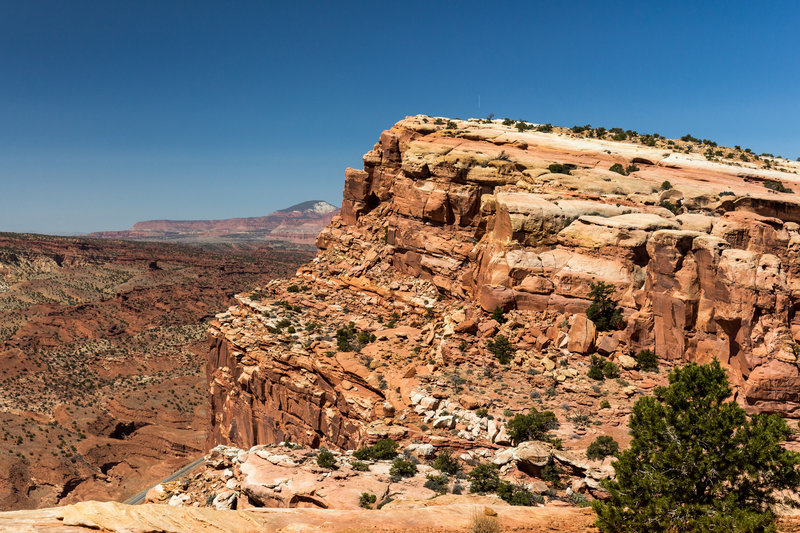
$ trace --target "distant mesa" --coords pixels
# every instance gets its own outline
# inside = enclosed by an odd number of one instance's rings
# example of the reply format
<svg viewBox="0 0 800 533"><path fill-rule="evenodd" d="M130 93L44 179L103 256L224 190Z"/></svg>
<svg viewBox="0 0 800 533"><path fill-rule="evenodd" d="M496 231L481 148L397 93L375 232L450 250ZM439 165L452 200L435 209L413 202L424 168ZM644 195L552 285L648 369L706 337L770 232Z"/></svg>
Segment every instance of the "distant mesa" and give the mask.
<svg viewBox="0 0 800 533"><path fill-rule="evenodd" d="M154 220L137 222L129 230L98 232L89 235L93 238L157 241L203 244L248 243L264 241L275 247L313 247L317 236L339 212L339 208L327 202L319 200L310 200L274 212L266 216L215 220Z"/></svg>

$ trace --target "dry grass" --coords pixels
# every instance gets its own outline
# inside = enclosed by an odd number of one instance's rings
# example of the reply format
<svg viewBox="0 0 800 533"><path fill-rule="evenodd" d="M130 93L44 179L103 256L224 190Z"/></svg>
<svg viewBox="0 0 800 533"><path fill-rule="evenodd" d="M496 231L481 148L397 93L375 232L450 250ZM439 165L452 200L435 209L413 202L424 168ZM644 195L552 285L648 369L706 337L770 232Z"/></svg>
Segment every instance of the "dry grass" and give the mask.
<svg viewBox="0 0 800 533"><path fill-rule="evenodd" d="M469 530L469 533L500 533L501 529L499 522L496 517L487 515L484 510L474 512L472 519L472 524Z"/></svg>

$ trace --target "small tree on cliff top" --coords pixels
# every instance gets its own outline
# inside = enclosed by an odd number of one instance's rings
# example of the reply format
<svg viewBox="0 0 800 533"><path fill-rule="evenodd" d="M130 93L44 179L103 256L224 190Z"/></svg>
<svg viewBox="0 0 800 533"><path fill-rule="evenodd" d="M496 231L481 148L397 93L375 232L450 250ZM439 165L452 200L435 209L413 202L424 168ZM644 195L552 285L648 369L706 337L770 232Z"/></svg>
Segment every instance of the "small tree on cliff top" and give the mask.
<svg viewBox="0 0 800 533"><path fill-rule="evenodd" d="M774 516L769 506L780 501L778 491L797 488L800 483L800 454L786 450L780 444L791 433L786 423L779 415L755 415L749 418L741 407L729 399L731 391L725 372L716 360L708 365L688 364L669 373L669 386L657 389L654 397L642 397L634 406L629 425L633 441L614 464L616 480L602 482L610 497L605 503L597 499L592 505L598 516L596 524L602 532L626 533L631 532L775 532Z"/></svg>
<svg viewBox="0 0 800 533"><path fill-rule="evenodd" d="M589 295L593 301L587 309L586 314L589 319L593 321L598 331L605 331L613 329L620 329L623 325L623 319L621 310L617 308L616 303L610 296L616 291L613 285L601 281L596 283L591 284Z"/></svg>

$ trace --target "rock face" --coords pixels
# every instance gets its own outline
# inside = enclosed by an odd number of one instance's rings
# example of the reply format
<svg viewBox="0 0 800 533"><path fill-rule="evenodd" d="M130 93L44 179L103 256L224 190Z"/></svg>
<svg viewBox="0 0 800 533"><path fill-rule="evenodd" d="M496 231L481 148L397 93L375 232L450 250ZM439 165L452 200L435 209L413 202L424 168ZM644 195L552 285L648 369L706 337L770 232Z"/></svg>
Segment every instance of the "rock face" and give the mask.
<svg viewBox="0 0 800 533"><path fill-rule="evenodd" d="M274 244L284 242L305 245L313 245L318 234L340 210L336 207L322 200L304 202L261 217L239 218L216 220L154 220L135 223L129 230L92 233L92 237L104 238L216 244L267 241Z"/></svg>
<svg viewBox="0 0 800 533"><path fill-rule="evenodd" d="M244 447L288 440L306 445L351 449L382 437L455 450L475 460L488 458L468 454L511 444L503 421L534 406L554 410L562 424L556 435L571 449L581 449L598 434L613 434L624 441L626 420L635 397L666 381L666 367L688 361L705 362L716 356L729 371L739 402L753 412L775 412L800 417L800 377L797 358L800 329L797 254L800 247L800 196L765 189L765 180L779 180L796 189L798 164L781 161L783 171L760 164L710 161L690 145L660 140L653 146L590 138L565 132L519 132L498 122L442 121L420 116L407 118L381 134L377 145L364 155L364 169L346 169L341 214L318 236L319 255L289 280L273 282L252 293L238 296L238 303L211 323L211 354L206 371L211 393L209 447L220 444ZM593 283L610 283L625 323L618 331L599 331L585 315ZM624 380L588 380L589 357L596 351L616 362ZM633 357L642 349L654 349L663 369L653 375L638 372ZM507 365L501 365L486 343L501 334L510 342ZM629 169L627 176L608 170L617 163Z"/></svg>
<svg viewBox="0 0 800 533"><path fill-rule="evenodd" d="M386 238L392 269L432 282L444 295L477 300L486 311L496 308L576 313L586 309L591 282L604 281L614 285L627 319L626 342L632 352L652 346L663 360L705 362L716 356L729 368L746 404L756 410L799 414L800 388L792 327L800 332L797 255L799 242L797 194L773 194L756 181L742 180L742 168L665 153L663 149L628 145L605 154L606 143L575 139L563 134L519 133L498 126L459 121L457 130L441 130L422 117L411 117L384 132L373 149L364 156L364 170L347 169L341 216L318 239L323 251L348 244L348 239ZM625 177L605 171L621 158L652 163ZM549 173L549 163L576 164L571 175ZM570 335L570 350L589 350L587 336L577 340ZM665 200L682 206L679 218L657 204ZM675 188L658 194L659 184L667 178ZM778 173L786 183L797 183L796 174ZM747 173L767 172L753 167Z"/></svg>

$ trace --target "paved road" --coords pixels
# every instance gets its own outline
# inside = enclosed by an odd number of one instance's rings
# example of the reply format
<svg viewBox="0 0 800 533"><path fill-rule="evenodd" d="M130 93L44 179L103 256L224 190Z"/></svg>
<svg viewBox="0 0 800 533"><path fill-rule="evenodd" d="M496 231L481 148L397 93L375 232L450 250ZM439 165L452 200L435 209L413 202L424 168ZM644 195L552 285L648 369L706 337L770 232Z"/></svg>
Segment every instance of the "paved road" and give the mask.
<svg viewBox="0 0 800 533"><path fill-rule="evenodd" d="M168 482L176 479L191 471L201 464L204 460L204 456L187 465L156 484ZM153 487L148 487L148 488L140 492L123 502L124 504L133 505L137 505L143 501L147 492Z"/></svg>

